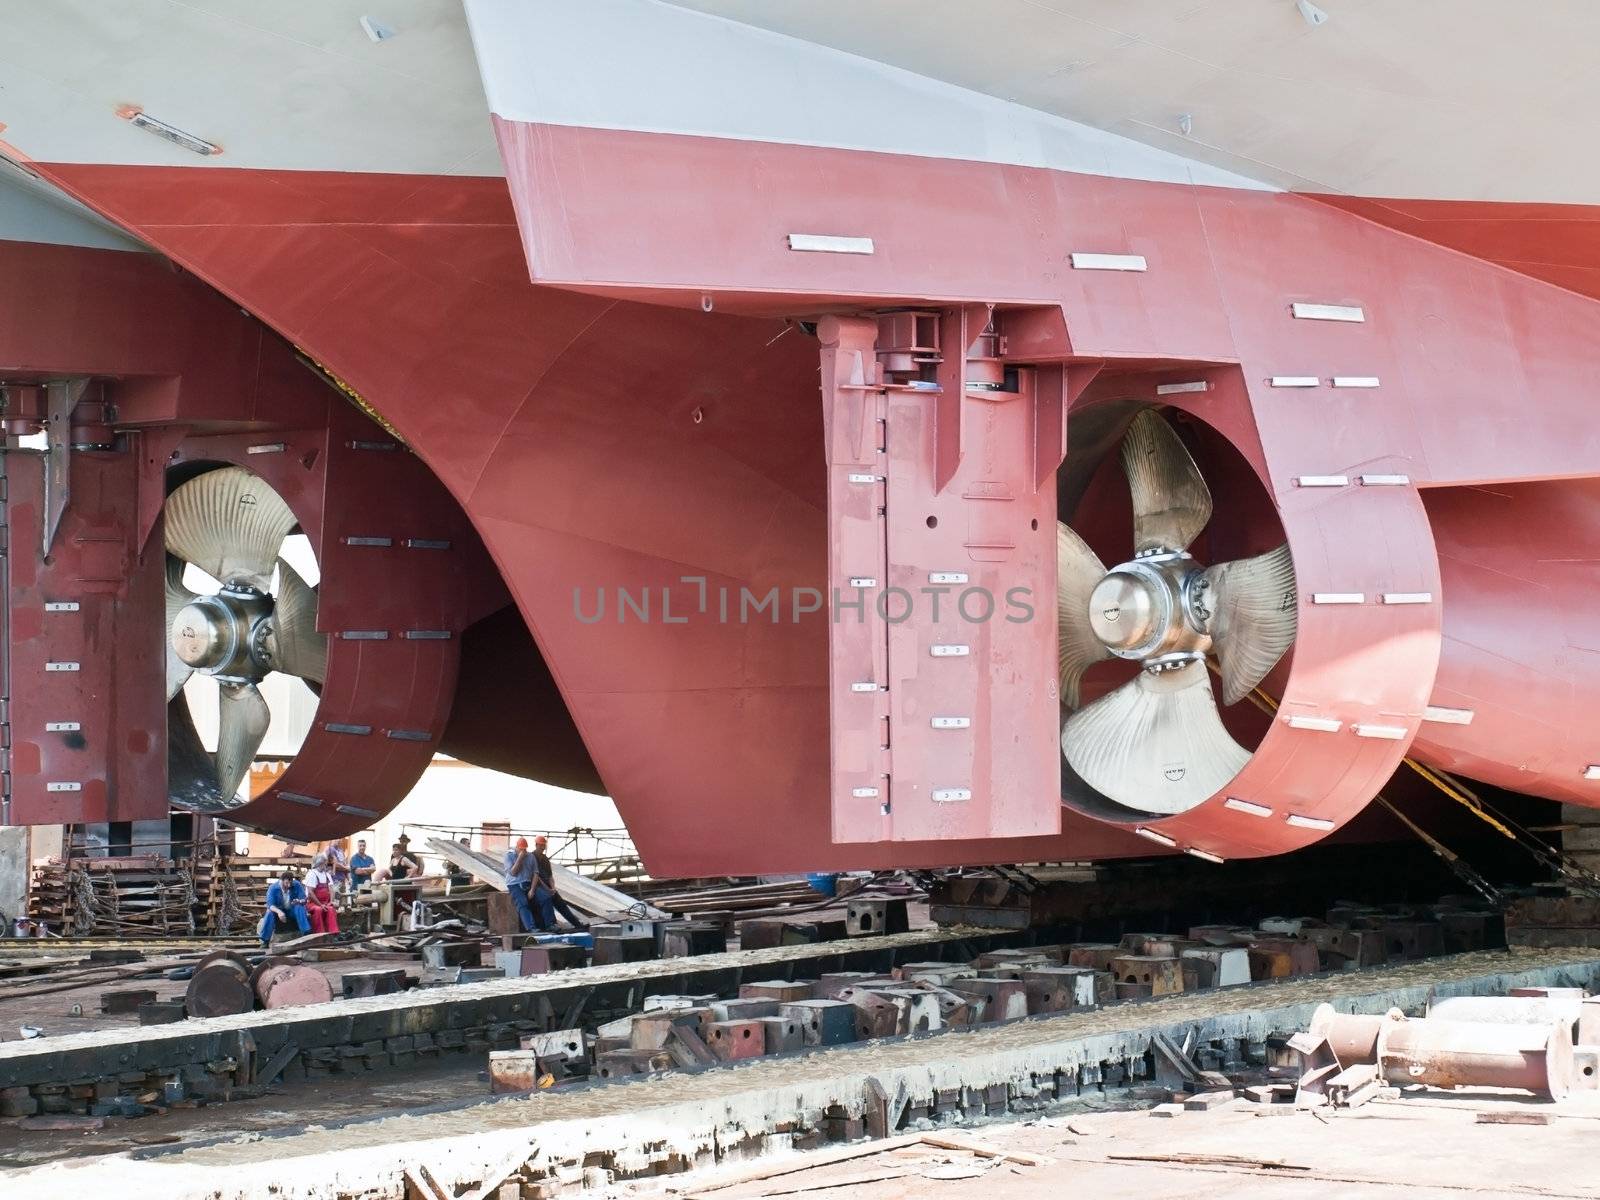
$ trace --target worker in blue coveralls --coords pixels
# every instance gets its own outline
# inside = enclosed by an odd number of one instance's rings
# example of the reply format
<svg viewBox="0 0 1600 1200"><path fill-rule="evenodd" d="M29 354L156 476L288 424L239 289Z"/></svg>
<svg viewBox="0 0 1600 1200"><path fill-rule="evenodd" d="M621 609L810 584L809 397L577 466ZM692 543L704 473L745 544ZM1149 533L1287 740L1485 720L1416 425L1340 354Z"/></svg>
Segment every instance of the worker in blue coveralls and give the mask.
<svg viewBox="0 0 1600 1200"><path fill-rule="evenodd" d="M519 917L519 921L524 931L548 931L554 918L546 917L541 909L536 910L531 902L530 889L536 878L536 860L530 852L526 838L518 838L514 848L506 852L504 863L504 877L507 889Z"/></svg>
<svg viewBox="0 0 1600 1200"><path fill-rule="evenodd" d="M266 895L266 912L259 926L259 935L264 947L269 947L276 928L282 922L292 923L303 934L312 932L307 907L307 893L292 867L286 867L280 878L271 882Z"/></svg>

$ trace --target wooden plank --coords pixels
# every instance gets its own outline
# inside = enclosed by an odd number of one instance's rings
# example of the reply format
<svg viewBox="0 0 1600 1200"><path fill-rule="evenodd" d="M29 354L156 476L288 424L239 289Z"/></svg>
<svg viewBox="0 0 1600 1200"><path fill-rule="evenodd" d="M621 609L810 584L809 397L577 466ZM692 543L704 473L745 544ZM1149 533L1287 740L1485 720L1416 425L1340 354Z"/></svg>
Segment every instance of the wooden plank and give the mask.
<svg viewBox="0 0 1600 1200"><path fill-rule="evenodd" d="M562 897L574 907L594 917L623 916L637 911L648 920L666 918L669 914L595 881L585 878L558 864L552 863L554 882ZM434 837L427 840L427 849L466 871L479 881L501 891L506 890L502 865L489 855L463 846L451 839Z"/></svg>
<svg viewBox="0 0 1600 1200"><path fill-rule="evenodd" d="M292 1041L282 1046L260 1069L252 1082L263 1085L272 1084L300 1050Z"/></svg>
<svg viewBox="0 0 1600 1200"><path fill-rule="evenodd" d="M919 1135L912 1134L872 1141L837 1149L784 1157L776 1162L760 1166L700 1185L685 1196L684 1200L694 1200L698 1197L745 1183L754 1182L882 1153L921 1143L924 1139Z"/></svg>
<svg viewBox="0 0 1600 1200"><path fill-rule="evenodd" d="M991 1158L1026 1166L1047 1165L1054 1162L1053 1158L1021 1151L1008 1151L971 1139L948 1133L925 1133L919 1136L924 1144L943 1149L968 1152L980 1157Z"/></svg>

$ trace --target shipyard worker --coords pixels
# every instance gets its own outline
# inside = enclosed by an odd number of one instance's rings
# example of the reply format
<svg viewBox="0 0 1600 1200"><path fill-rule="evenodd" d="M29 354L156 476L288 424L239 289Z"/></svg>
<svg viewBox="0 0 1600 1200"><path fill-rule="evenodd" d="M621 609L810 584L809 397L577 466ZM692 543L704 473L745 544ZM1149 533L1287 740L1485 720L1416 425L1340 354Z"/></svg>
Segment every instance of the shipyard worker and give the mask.
<svg viewBox="0 0 1600 1200"><path fill-rule="evenodd" d="M311 931L310 920L307 911L305 888L296 877L292 867L284 867L281 877L270 884L266 896L266 911L259 927L259 935L264 947L268 947L279 924L286 922L293 925L303 934Z"/></svg>
<svg viewBox="0 0 1600 1200"><path fill-rule="evenodd" d="M345 851L340 842L330 842L327 848L328 869L333 876L335 891L349 891L349 868Z"/></svg>
<svg viewBox="0 0 1600 1200"><path fill-rule="evenodd" d="M536 881L534 887L534 903L538 905L545 924L553 929L555 923L554 917L557 912L576 929L584 931L587 927L560 895L555 885L552 864L547 852L548 839L541 834L535 841L534 860L536 864Z"/></svg>
<svg viewBox="0 0 1600 1200"><path fill-rule="evenodd" d="M359 838L355 854L350 858L350 879L352 891L372 882L376 865L375 861L367 852L367 842Z"/></svg>
<svg viewBox="0 0 1600 1200"><path fill-rule="evenodd" d="M335 877L329 868L326 854L319 854L314 857L312 868L305 877L304 884L307 895L306 907L314 933L339 933L339 928L334 902Z"/></svg>
<svg viewBox="0 0 1600 1200"><path fill-rule="evenodd" d="M553 923L553 919L545 917L542 912L536 913L530 901L530 888L536 876L536 860L530 852L526 838L518 838L514 848L505 853L504 876L507 890L517 911L520 923L524 931L547 930Z"/></svg>
<svg viewBox="0 0 1600 1200"><path fill-rule="evenodd" d="M388 868L377 878L391 880L403 880L414 874L421 875L423 868L420 860L407 847L405 838L393 844Z"/></svg>

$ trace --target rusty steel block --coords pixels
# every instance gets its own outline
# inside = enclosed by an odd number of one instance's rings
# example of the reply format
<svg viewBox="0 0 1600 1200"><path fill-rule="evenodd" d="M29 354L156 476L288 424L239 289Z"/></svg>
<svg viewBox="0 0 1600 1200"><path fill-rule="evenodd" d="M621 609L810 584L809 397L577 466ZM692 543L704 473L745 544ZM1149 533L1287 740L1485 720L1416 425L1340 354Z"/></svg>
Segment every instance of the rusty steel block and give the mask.
<svg viewBox="0 0 1600 1200"><path fill-rule="evenodd" d="M1257 981L1291 977L1294 973L1292 956L1286 949L1272 949L1253 944L1248 950L1252 980Z"/></svg>
<svg viewBox="0 0 1600 1200"><path fill-rule="evenodd" d="M537 1089L541 1078L548 1073L541 1065L537 1054L529 1050L490 1051L488 1062L491 1092L495 1094L529 1092Z"/></svg>
<svg viewBox="0 0 1600 1200"><path fill-rule="evenodd" d="M622 1078L669 1070L674 1065L671 1056L663 1050L647 1050L620 1049L596 1053L596 1073L600 1079Z"/></svg>
<svg viewBox="0 0 1600 1200"><path fill-rule="evenodd" d="M977 997L986 1001L982 1017L985 1022L999 1022L1019 1019L1028 1015L1026 987L1020 980L1001 979L979 976L972 979L955 980L947 986L949 991L966 998Z"/></svg>
<svg viewBox="0 0 1600 1200"><path fill-rule="evenodd" d="M1102 971L1108 969L1112 960L1126 953L1120 946L1103 943L1079 943L1069 947L1065 964L1072 966L1080 966Z"/></svg>
<svg viewBox="0 0 1600 1200"><path fill-rule="evenodd" d="M1148 987L1150 995L1176 994L1183 990L1183 980L1181 960L1174 958L1162 958L1145 955L1122 955L1111 961L1110 970L1119 984L1139 984Z"/></svg>
<svg viewBox="0 0 1600 1200"><path fill-rule="evenodd" d="M1189 939L1198 943L1217 946L1242 945L1254 936L1254 932L1242 926L1232 925L1203 925L1190 927L1188 934Z"/></svg>
<svg viewBox="0 0 1600 1200"><path fill-rule="evenodd" d="M939 1006L941 1019L945 1027L966 1027L979 1023L983 1007L982 1003L959 995L945 988L940 987L932 992Z"/></svg>
<svg viewBox="0 0 1600 1200"><path fill-rule="evenodd" d="M1116 1001L1124 1001L1150 997L1153 993L1150 984L1134 982L1118 982L1114 983Z"/></svg>
<svg viewBox="0 0 1600 1200"><path fill-rule="evenodd" d="M870 899L853 899L848 902L846 918L847 933L852 937L902 933L909 930L906 898L874 898Z"/></svg>
<svg viewBox="0 0 1600 1200"><path fill-rule="evenodd" d="M779 1017L799 1023L806 1045L832 1045L853 1042L856 1037L856 1007L848 1002L831 999L813 999L780 1005Z"/></svg>
<svg viewBox="0 0 1600 1200"><path fill-rule="evenodd" d="M465 967L478 967L482 960L482 947L480 943L474 942L435 942L421 947L422 960L426 968L437 970L458 966Z"/></svg>
<svg viewBox="0 0 1600 1200"><path fill-rule="evenodd" d="M746 950L772 948L782 945L785 922L780 918L755 918L739 922L737 926L740 949Z"/></svg>
<svg viewBox="0 0 1600 1200"><path fill-rule="evenodd" d="M845 989L839 994L839 999L852 1005L856 1011L855 1020L856 1035L859 1040L896 1036L902 1032L899 1007L891 1000L875 992L863 989Z"/></svg>
<svg viewBox="0 0 1600 1200"><path fill-rule="evenodd" d="M702 1033L705 1025L709 1023L711 1016L710 1008L686 1008L655 1011L638 1014L631 1018L629 1030L630 1047L636 1051L657 1050L664 1047L676 1027L688 1027Z"/></svg>
<svg viewBox="0 0 1600 1200"><path fill-rule="evenodd" d="M1469 910L1440 912L1437 916L1444 953L1461 953L1484 949L1493 944L1501 944L1503 937L1502 918L1500 914Z"/></svg>
<svg viewBox="0 0 1600 1200"><path fill-rule="evenodd" d="M102 992L100 1000L100 1011L104 1014L119 1014L135 1012L144 1004L156 1002L157 992L149 989L124 989Z"/></svg>
<svg viewBox="0 0 1600 1200"><path fill-rule="evenodd" d="M846 988L881 985L891 985L897 981L891 976L861 971L829 972L822 974L812 989L812 997L820 999L833 999Z"/></svg>
<svg viewBox="0 0 1600 1200"><path fill-rule="evenodd" d="M1382 924L1382 932L1385 939L1389 961L1438 956L1444 952L1442 932L1438 924L1431 922L1389 919Z"/></svg>
<svg viewBox="0 0 1600 1200"><path fill-rule="evenodd" d="M662 1011L674 1009L704 1008L708 1007L720 998L714 994L682 995L672 995L660 994L646 996L640 1007L642 1012Z"/></svg>
<svg viewBox="0 0 1600 1200"><path fill-rule="evenodd" d="M842 919L815 919L804 921L784 921L781 945L812 944L822 942L841 940L846 937L846 922Z"/></svg>
<svg viewBox="0 0 1600 1200"><path fill-rule="evenodd" d="M936 981L920 977L904 981L899 990L920 992L933 997L938 1008L941 1026L965 1026L973 1023L969 1001L946 988Z"/></svg>
<svg viewBox="0 0 1600 1200"><path fill-rule="evenodd" d="M942 1009L937 995L923 988L905 986L901 987L883 987L870 989L877 995L894 1003L897 1010L897 1034L905 1035L935 1032L943 1027Z"/></svg>
<svg viewBox="0 0 1600 1200"><path fill-rule="evenodd" d="M1145 956L1161 958L1181 958L1184 950L1203 946L1205 944L1188 938L1171 937L1147 938L1143 952Z"/></svg>
<svg viewBox="0 0 1600 1200"><path fill-rule="evenodd" d="M593 942L592 963L597 966L646 961L656 957L656 942L652 934L618 934L613 936L595 936Z"/></svg>
<svg viewBox="0 0 1600 1200"><path fill-rule="evenodd" d="M975 977L978 973L976 967L969 965L944 963L940 962L907 964L895 969L895 974L901 981L919 981L941 984L954 979Z"/></svg>
<svg viewBox="0 0 1600 1200"><path fill-rule="evenodd" d="M344 973L340 977L341 996L345 998L394 994L405 990L408 980L407 972L401 968Z"/></svg>
<svg viewBox="0 0 1600 1200"><path fill-rule="evenodd" d="M1133 932L1123 934L1119 943L1119 947L1123 955L1146 955L1146 948L1150 942L1162 940L1169 935L1149 932Z"/></svg>
<svg viewBox="0 0 1600 1200"><path fill-rule="evenodd" d="M541 1033L525 1034L520 1039L520 1049L533 1053L542 1059L561 1059L575 1061L587 1058L588 1036L582 1027Z"/></svg>
<svg viewBox="0 0 1600 1200"><path fill-rule="evenodd" d="M780 1004L778 1000L750 998L713 1001L708 1006L714 1021L754 1020L778 1015Z"/></svg>
<svg viewBox="0 0 1600 1200"><path fill-rule="evenodd" d="M543 945L524 947L521 952L523 957L521 972L523 976L542 974L565 969L581 968L587 964L587 953L584 947L566 944L550 943Z"/></svg>
<svg viewBox="0 0 1600 1200"><path fill-rule="evenodd" d="M496 968L509 978L518 978L522 976L523 970L523 955L521 950L510 950L500 949L494 951L494 960Z"/></svg>
<svg viewBox="0 0 1600 1200"><path fill-rule="evenodd" d="M1253 979L1282 978L1316 973L1320 968L1320 958L1315 947L1309 943L1298 939L1283 937L1253 939L1248 946Z"/></svg>
<svg viewBox="0 0 1600 1200"><path fill-rule="evenodd" d="M1089 1008L1095 1005L1095 973L1088 968L1076 967L1034 968L1025 972L1022 977L1030 1015L1076 1008Z"/></svg>
<svg viewBox="0 0 1600 1200"><path fill-rule="evenodd" d="M1041 964L1049 961L1049 956L1035 948L1004 948L982 953L972 961L972 966L985 974L994 974L993 968L1000 966L1011 966Z"/></svg>
<svg viewBox="0 0 1600 1200"><path fill-rule="evenodd" d="M159 1000L142 1004L137 1009L138 1022L141 1026L174 1023L184 1020L186 1016L184 1004L180 998L165 1000Z"/></svg>
<svg viewBox="0 0 1600 1200"><path fill-rule="evenodd" d="M1225 947L1207 946L1183 950L1182 959L1186 969L1192 964L1196 968L1198 986L1207 988L1230 986L1251 982L1250 954L1247 948L1235 946Z"/></svg>
<svg viewBox="0 0 1600 1200"><path fill-rule="evenodd" d="M1294 936L1300 934L1307 923L1307 919L1302 917L1274 917L1266 917L1259 922L1257 927L1260 932L1281 936Z"/></svg>
<svg viewBox="0 0 1600 1200"><path fill-rule="evenodd" d="M762 1057L766 1052L765 1034L766 1026L761 1019L710 1022L705 1028L705 1041L715 1056L721 1061L736 1061Z"/></svg>
<svg viewBox="0 0 1600 1200"><path fill-rule="evenodd" d="M1052 965L1049 960L1041 959L1033 962L1019 962L1011 961L985 967L979 974L986 978L1015 980L1020 981L1028 971Z"/></svg>
<svg viewBox="0 0 1600 1200"><path fill-rule="evenodd" d="M767 1054L779 1054L803 1049L806 1043L804 1033L798 1021L791 1018L780 1016L759 1018L764 1028L764 1042Z"/></svg>
<svg viewBox="0 0 1600 1200"><path fill-rule="evenodd" d="M1332 970L1379 965L1387 960L1387 946L1381 931L1360 929L1348 929L1320 926L1302 928L1299 937L1317 949L1322 969Z"/></svg>
<svg viewBox="0 0 1600 1200"><path fill-rule="evenodd" d="M1349 928L1367 927L1378 928L1384 918L1383 910L1371 906L1355 905L1346 903L1330 907L1324 914L1327 925Z"/></svg>
<svg viewBox="0 0 1600 1200"><path fill-rule="evenodd" d="M675 921L662 925L661 958L688 957L725 952L727 948L726 932L720 923L706 921Z"/></svg>
<svg viewBox="0 0 1600 1200"><path fill-rule="evenodd" d="M741 983L738 996L742 999L770 1000L782 1003L790 1003L813 998L813 985L805 981L780 981Z"/></svg>

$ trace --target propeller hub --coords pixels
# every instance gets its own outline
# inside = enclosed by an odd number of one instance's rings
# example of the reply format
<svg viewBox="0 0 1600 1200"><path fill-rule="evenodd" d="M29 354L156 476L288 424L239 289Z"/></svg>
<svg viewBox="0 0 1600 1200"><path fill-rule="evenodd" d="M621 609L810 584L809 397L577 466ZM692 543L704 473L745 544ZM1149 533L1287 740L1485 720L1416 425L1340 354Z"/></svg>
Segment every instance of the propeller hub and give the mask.
<svg viewBox="0 0 1600 1200"><path fill-rule="evenodd" d="M1170 600L1158 581L1147 578L1144 574L1118 569L1106 575L1091 593L1089 618L1092 629L1105 646L1116 654L1134 651L1148 640L1153 629L1166 624Z"/></svg>
<svg viewBox="0 0 1600 1200"><path fill-rule="evenodd" d="M261 638L255 635L272 611L271 597L253 589L228 586L215 595L197 597L178 612L169 632L171 646L178 659L193 670L232 680L259 680L270 668L259 659Z"/></svg>
<svg viewBox="0 0 1600 1200"><path fill-rule="evenodd" d="M1095 586L1089 601L1089 623L1095 635L1112 655L1131 660L1168 662L1191 659L1209 643L1202 621L1191 605L1192 581L1199 569L1190 556L1180 551L1160 554L1146 554L1113 569Z"/></svg>

